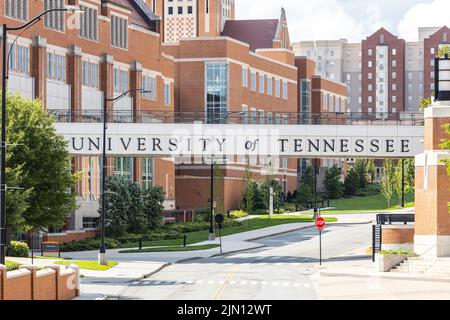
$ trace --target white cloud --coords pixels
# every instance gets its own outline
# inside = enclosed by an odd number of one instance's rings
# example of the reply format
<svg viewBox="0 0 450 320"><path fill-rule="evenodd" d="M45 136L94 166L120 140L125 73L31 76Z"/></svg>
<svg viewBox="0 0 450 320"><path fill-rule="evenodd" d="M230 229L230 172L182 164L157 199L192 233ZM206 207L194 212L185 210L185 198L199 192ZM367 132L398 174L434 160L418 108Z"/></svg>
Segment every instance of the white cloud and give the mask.
<svg viewBox="0 0 450 320"><path fill-rule="evenodd" d="M304 40L333 39L347 38L350 41L358 41L370 34L386 23L381 20L380 8L376 5L370 5L366 7L364 18L360 20L356 19L347 12L338 0L258 0L256 5L254 0L236 0L236 11L237 19L249 19L278 18L281 6L286 9L287 16L290 34L293 42Z"/></svg>
<svg viewBox="0 0 450 320"><path fill-rule="evenodd" d="M450 10L450 1L446 0L435 0L430 3L421 3L416 5L407 11L401 20L398 25L398 29L400 37L408 41L418 41L418 27L437 27L450 24L450 18L449 14Z"/></svg>

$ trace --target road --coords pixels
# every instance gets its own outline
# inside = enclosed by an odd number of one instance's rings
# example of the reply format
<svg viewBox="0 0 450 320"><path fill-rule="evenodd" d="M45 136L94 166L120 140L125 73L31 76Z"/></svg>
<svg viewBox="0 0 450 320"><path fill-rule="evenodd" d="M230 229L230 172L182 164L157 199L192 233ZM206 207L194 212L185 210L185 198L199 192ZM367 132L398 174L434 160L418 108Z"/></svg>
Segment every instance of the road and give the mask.
<svg viewBox="0 0 450 320"><path fill-rule="evenodd" d="M185 299L200 300L237 300L246 299L250 300L279 299L318 299L318 282L313 278L319 263L319 249L318 232L314 227L254 241L266 247L245 252L175 264L167 268L147 279L132 282L117 298L122 299L144 299L155 300L166 299L181 300ZM327 227L322 236L323 252L323 264L334 263L356 259L370 259L368 255L359 255L343 256L348 253L357 251L370 246L371 236L371 225L366 223L361 225L336 225Z"/></svg>

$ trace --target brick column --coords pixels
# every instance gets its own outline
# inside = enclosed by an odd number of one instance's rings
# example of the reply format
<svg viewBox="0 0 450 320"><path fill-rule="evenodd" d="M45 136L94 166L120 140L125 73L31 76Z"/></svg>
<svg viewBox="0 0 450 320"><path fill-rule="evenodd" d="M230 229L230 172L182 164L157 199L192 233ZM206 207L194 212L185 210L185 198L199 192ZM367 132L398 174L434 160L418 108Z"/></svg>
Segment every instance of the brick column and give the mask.
<svg viewBox="0 0 450 320"><path fill-rule="evenodd" d="M40 36L33 36L31 50L31 65L30 74L34 79L34 94L36 98L42 100L44 107L46 107L47 87L47 49L46 51L47 43L47 39Z"/></svg>
<svg viewBox="0 0 450 320"><path fill-rule="evenodd" d="M100 89L103 93L106 98L112 98L114 94L114 64L113 56L108 54L103 54L101 58L99 69L100 69ZM107 158L107 175L109 176L113 175L114 171L113 167L114 163L112 158ZM113 111L112 105L113 106L112 102L108 102L106 106L108 112ZM111 121L112 119L111 115L108 120Z"/></svg>
<svg viewBox="0 0 450 320"><path fill-rule="evenodd" d="M443 138L449 138L442 127L443 124L450 123L450 102L437 102L425 110L425 114L424 153L416 156L416 193L415 226L414 249L416 253L426 256L435 257L450 257L450 215L448 205L450 202L450 178L447 173L446 166L441 160L450 158L450 150L441 150L440 145Z"/></svg>
<svg viewBox="0 0 450 320"><path fill-rule="evenodd" d="M75 45L69 46L69 52L67 56L67 82L71 87L71 100L72 122L78 122L81 120L82 102L82 73L81 75L82 67L82 51L80 47Z"/></svg>
<svg viewBox="0 0 450 320"><path fill-rule="evenodd" d="M54 300L59 300L59 295L60 297L59 290L60 290L59 287L60 268L60 266L57 266L51 265L53 266L49 266L46 268L50 268L54 270L55 272L55 287L56 293L55 295L56 299Z"/></svg>
<svg viewBox="0 0 450 320"><path fill-rule="evenodd" d="M7 271L5 266L0 264L0 301L4 300L4 298L5 284L7 275Z"/></svg>
<svg viewBox="0 0 450 320"><path fill-rule="evenodd" d="M23 267L31 272L31 284L30 288L31 292L31 300L35 300L36 294L36 276L37 266L32 265L28 265Z"/></svg>
<svg viewBox="0 0 450 320"><path fill-rule="evenodd" d="M130 89L138 89L142 88L142 64L135 60L132 64L130 72ZM130 94L133 100L133 118L134 122L140 122L141 98L141 93L138 91L132 91ZM137 157L133 157L133 180L137 182L141 182L141 159Z"/></svg>

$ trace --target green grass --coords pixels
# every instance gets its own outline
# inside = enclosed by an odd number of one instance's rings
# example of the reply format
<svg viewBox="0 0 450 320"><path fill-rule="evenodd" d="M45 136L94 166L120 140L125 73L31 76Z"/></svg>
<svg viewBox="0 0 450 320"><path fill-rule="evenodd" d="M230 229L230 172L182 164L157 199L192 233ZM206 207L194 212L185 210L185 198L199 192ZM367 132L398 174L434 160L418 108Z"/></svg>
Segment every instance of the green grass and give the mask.
<svg viewBox="0 0 450 320"><path fill-rule="evenodd" d="M90 270L101 271L105 271L119 264L117 263L119 262L112 261L108 261L108 265L106 266L98 264L98 262L94 261L83 261L79 260L81 261L58 261L54 263L56 264L66 266L73 264L77 265L81 268L79 269Z"/></svg>
<svg viewBox="0 0 450 320"><path fill-rule="evenodd" d="M119 253L140 253L147 252L145 253L152 252L176 252L195 251L206 250L216 248L220 246L217 244L207 244L209 245L193 246L189 246L185 247L181 246L169 247L149 248L145 248L142 250L127 250L119 251Z"/></svg>
<svg viewBox="0 0 450 320"><path fill-rule="evenodd" d="M18 270L20 268L21 264L16 262L10 261L6 261L6 267L7 271L11 271Z"/></svg>
<svg viewBox="0 0 450 320"><path fill-rule="evenodd" d="M53 260L72 260L72 258L61 258L49 256L34 256L34 259L38 259Z"/></svg>
<svg viewBox="0 0 450 320"><path fill-rule="evenodd" d="M324 214L341 213L369 212L376 212L380 211L400 209L401 207L398 200L398 197L395 195L392 200L392 207L388 209L386 199L380 194L380 195L360 197L345 198L336 200L330 200L330 207L335 207L335 209L322 211ZM410 193L405 195L406 207L414 207L414 193Z"/></svg>
<svg viewBox="0 0 450 320"><path fill-rule="evenodd" d="M263 215L247 221L244 221L242 225L222 229L221 232L222 236L225 236L250 231L278 225L296 223L314 222L311 215L294 216L274 215L270 220L268 215ZM187 233L187 244L193 244L208 240L209 231L207 230L202 231ZM183 239L177 239L175 240L145 241L142 242L143 247L162 246L181 246ZM136 242L132 243L123 244L121 248L135 248L140 245ZM325 219L328 222L333 222L338 219L330 217ZM218 231L216 227L216 236L218 236Z"/></svg>

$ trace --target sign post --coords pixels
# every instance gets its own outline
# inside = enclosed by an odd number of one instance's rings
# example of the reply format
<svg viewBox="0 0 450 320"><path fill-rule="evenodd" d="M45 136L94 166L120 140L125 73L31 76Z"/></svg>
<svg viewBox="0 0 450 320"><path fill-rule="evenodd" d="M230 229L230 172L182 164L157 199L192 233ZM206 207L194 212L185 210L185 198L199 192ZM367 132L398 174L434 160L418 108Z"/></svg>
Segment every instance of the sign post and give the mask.
<svg viewBox="0 0 450 320"><path fill-rule="evenodd" d="M224 220L224 216L222 214L218 214L215 216L215 220L218 225L219 234L220 248L220 253L223 254L222 246L222 242L221 235L222 224Z"/></svg>
<svg viewBox="0 0 450 320"><path fill-rule="evenodd" d="M322 230L323 230L325 226L325 222L324 218L320 217L319 217L315 219L315 224L316 228L319 232L319 259L320 267L322 264Z"/></svg>

